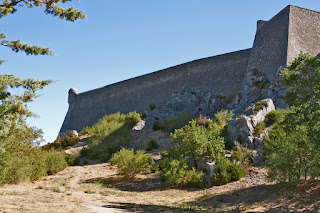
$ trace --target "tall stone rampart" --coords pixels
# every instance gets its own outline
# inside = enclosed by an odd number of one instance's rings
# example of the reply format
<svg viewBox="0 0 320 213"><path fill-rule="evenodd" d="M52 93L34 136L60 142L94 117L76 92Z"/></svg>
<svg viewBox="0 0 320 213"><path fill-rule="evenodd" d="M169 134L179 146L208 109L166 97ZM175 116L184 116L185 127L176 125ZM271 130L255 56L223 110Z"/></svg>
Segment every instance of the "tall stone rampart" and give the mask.
<svg viewBox="0 0 320 213"><path fill-rule="evenodd" d="M197 60L169 68L127 80L120 82L101 88L78 94L68 92L73 101L69 102L69 109L66 117L60 132L64 132L69 129L80 131L84 127L93 125L99 119L105 115L119 111L125 113L135 110L139 112L145 109L151 104L160 104L171 96L173 92L181 90L186 86L196 89L204 89L226 96L238 94L240 92L251 49L240 51L208 58Z"/></svg>
<svg viewBox="0 0 320 213"><path fill-rule="evenodd" d="M320 52L320 12L314 11L307 9L294 6L290 6L289 34L288 43L287 63L291 62L301 51L306 52L314 56L318 55Z"/></svg>
<svg viewBox="0 0 320 213"><path fill-rule="evenodd" d="M252 49L248 49L240 51L197 60L186 63L148 74L82 93L78 94L74 88L69 91L69 108L63 124L60 133L64 133L68 130L74 130L81 131L84 127L92 125L106 114L117 112L127 113L135 110L139 112L145 109L151 104L159 105L169 98L170 98L172 93L180 90L187 86L193 89L198 89L208 91L225 96L234 96L240 93L242 94L241 106L245 107L247 98L251 94L248 86L253 70L257 70L265 75L266 79L272 84L276 83L279 70L287 66L288 62L292 61L301 51L309 53L314 56L320 53L320 12L289 5L268 21L258 21L257 26L257 30Z"/></svg>
<svg viewBox="0 0 320 213"><path fill-rule="evenodd" d="M276 72L280 66L285 66L287 61L288 34L289 25L289 21L290 7L288 6L267 22L264 23L260 28L258 27L254 41L252 51L247 68L247 72L253 69L256 69L263 73L267 76L270 81L274 83L276 80Z"/></svg>

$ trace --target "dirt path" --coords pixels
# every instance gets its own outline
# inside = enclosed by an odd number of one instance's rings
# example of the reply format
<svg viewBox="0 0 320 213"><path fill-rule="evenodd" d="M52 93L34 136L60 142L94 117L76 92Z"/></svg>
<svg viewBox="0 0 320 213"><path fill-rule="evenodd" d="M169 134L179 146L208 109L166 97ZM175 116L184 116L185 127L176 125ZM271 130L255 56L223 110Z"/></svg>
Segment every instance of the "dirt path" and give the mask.
<svg viewBox="0 0 320 213"><path fill-rule="evenodd" d="M188 211L209 212L267 212L296 211L319 212L320 182L316 181L300 185L294 188L286 188L265 181L266 172L264 169L252 168L249 175L239 181L222 186L217 186L202 190L194 189L172 189L160 180L159 174L137 176L134 180L127 180L117 174L117 170L106 163L93 165L69 167L55 175L44 178L40 181L15 185L7 185L0 187L0 212L112 212L184 212Z"/></svg>

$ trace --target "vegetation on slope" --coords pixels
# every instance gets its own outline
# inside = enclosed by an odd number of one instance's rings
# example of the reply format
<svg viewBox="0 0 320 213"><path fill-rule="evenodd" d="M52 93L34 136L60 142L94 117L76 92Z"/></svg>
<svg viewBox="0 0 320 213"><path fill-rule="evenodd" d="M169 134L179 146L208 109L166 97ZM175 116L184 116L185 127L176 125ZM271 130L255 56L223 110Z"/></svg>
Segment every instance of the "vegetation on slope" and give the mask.
<svg viewBox="0 0 320 213"><path fill-rule="evenodd" d="M116 152L120 150L121 147L125 147L129 145L132 140L132 129L135 124L141 120L141 115L135 112L131 112L126 115L119 112L113 114L107 115L100 119L94 126L90 127L86 127L80 134L87 134L91 136L87 139L88 147L83 149L81 152L82 156L88 157L92 159L99 159L105 162L110 159L111 155Z"/></svg>
<svg viewBox="0 0 320 213"><path fill-rule="evenodd" d="M167 151L162 154L162 159L160 162L160 166L162 178L169 183L178 187L184 187L188 186L197 187L205 187L205 182L203 176L204 174L198 164L201 161L210 161L217 160L217 165L214 173L218 178L213 180L214 184L218 184L223 181L225 183L239 179L244 176L245 172L242 168L237 166L224 157L225 140L222 136L223 131L232 117L234 113L224 110L215 114L215 119L207 122L206 126L198 124L196 119L193 120L187 125L180 129L175 130L171 135L174 140L178 141L179 145ZM233 174L230 178L227 175L223 176L219 175L221 170L224 172L222 175L227 171Z"/></svg>

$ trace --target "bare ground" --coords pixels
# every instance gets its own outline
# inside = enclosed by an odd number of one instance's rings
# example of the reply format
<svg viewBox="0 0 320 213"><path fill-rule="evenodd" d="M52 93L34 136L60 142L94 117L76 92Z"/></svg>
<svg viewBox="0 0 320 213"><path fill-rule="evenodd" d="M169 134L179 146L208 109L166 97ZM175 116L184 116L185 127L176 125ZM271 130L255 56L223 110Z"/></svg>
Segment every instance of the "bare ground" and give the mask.
<svg viewBox="0 0 320 213"><path fill-rule="evenodd" d="M150 175L141 175L132 180L121 177L117 173L117 169L106 163L92 165L68 167L63 171L33 183L25 183L14 185L7 185L0 187L0 212L114 212L238 212L320 212L320 181L314 181L302 182L296 186L289 188L278 184L265 182L266 170L261 168L252 168L247 176L241 180L222 186L216 186L206 189L177 189L171 188L161 181L158 173Z"/></svg>

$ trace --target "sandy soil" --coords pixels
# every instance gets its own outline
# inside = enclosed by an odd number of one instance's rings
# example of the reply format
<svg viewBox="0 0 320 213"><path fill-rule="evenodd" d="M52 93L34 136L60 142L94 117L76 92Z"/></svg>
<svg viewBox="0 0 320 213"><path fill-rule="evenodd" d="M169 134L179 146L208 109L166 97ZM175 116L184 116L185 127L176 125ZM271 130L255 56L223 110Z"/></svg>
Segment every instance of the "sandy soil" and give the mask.
<svg viewBox="0 0 320 213"><path fill-rule="evenodd" d="M69 167L58 173L33 183L25 183L14 185L5 185L0 188L0 212L113 212L187 212L265 212L320 212L320 181L302 182L297 186L290 188L277 184L265 182L266 170L259 168L252 168L247 176L241 180L222 186L216 186L206 189L177 189L171 188L161 181L158 173L150 175L141 175L132 180L125 179L117 174L117 169L106 163L92 165Z"/></svg>

